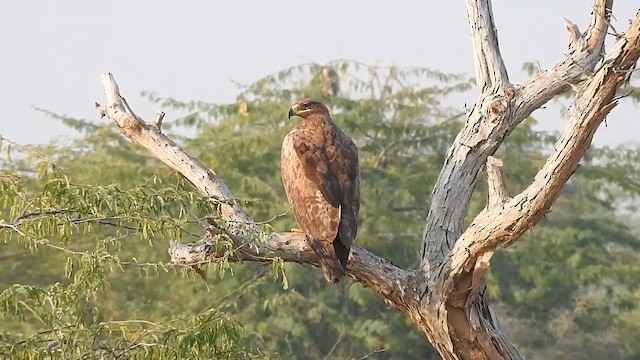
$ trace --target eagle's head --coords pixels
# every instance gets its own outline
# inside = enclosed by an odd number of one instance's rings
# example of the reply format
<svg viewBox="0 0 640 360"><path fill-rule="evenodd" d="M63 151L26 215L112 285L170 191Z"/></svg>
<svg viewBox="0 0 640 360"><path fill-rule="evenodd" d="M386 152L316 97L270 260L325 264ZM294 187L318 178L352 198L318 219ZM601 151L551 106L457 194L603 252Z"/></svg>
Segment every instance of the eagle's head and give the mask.
<svg viewBox="0 0 640 360"><path fill-rule="evenodd" d="M312 98L308 98L295 102L288 112L288 117L290 118L293 116L298 116L305 119L312 115L317 114L323 115L329 117L329 111L327 107L318 100Z"/></svg>

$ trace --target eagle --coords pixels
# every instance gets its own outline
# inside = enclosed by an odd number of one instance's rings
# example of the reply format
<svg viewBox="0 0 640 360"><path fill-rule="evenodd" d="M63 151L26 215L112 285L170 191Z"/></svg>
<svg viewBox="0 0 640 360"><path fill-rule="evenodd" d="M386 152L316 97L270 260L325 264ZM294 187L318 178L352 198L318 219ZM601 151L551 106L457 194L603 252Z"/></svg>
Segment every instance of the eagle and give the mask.
<svg viewBox="0 0 640 360"><path fill-rule="evenodd" d="M285 136L281 151L281 163L282 179L286 195L298 225L318 258L320 267L327 282L336 283L345 275L350 249L357 232L357 221L360 204L360 180L358 150L353 140L342 131L330 116L328 108L318 100L310 98L296 102L289 110L288 117L297 116L303 120Z"/></svg>

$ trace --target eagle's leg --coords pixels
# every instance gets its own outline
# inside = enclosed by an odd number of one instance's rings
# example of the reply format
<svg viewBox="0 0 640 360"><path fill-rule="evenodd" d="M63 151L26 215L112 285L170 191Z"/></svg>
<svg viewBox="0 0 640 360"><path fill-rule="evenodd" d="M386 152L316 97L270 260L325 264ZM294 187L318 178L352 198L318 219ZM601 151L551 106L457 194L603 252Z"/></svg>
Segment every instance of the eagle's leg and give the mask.
<svg viewBox="0 0 640 360"><path fill-rule="evenodd" d="M304 231L302 229L298 228L291 228L291 232L296 233L304 233Z"/></svg>

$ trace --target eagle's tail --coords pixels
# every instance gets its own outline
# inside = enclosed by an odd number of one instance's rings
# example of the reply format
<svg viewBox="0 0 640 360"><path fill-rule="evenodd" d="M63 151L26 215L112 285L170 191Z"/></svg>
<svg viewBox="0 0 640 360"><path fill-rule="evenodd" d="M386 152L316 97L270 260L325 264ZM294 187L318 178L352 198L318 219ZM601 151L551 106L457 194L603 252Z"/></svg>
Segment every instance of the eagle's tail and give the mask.
<svg viewBox="0 0 640 360"><path fill-rule="evenodd" d="M337 238L331 243L325 241L311 240L310 243L312 248L318 257L319 261L320 267L327 282L332 283L337 283L341 277L346 275L346 267L349 254L349 249L343 245L339 238Z"/></svg>

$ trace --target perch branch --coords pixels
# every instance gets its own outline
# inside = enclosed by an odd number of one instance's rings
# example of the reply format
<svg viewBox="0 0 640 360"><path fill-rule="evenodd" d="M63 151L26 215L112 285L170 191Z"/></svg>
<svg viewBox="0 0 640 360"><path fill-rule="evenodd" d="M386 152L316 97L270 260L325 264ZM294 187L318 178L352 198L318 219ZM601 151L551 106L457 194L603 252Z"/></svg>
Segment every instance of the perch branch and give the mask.
<svg viewBox="0 0 640 360"><path fill-rule="evenodd" d="M228 200L234 198L226 185L219 179L214 171L206 168L165 135L153 124L149 124L131 112L125 104L112 74L104 72L99 78L104 90L107 101L107 107L96 106L101 115L108 117L127 138L145 149L168 166L181 174L192 183L199 193L206 197L222 200ZM227 233L234 241L241 259L247 261L265 261L278 257L286 261L313 264L317 265L317 258L307 243L303 235L295 233L275 233L268 235L264 241L260 240L260 230L246 213L238 205L220 204L218 209ZM410 286L415 273L399 268L389 261L357 246L353 246L347 267L348 275L380 294L394 306L401 309L409 304L416 304L417 292ZM173 244L170 252L174 261L186 264L195 263L214 258L214 254L206 254L208 246L192 247Z"/></svg>

